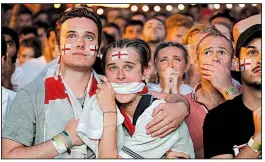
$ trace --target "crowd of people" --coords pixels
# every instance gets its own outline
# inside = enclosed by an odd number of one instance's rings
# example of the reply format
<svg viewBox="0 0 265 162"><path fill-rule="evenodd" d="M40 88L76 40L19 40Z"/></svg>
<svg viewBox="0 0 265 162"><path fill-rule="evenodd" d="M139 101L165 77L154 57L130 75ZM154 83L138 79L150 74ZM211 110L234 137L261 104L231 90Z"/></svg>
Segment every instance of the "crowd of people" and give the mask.
<svg viewBox="0 0 265 162"><path fill-rule="evenodd" d="M261 158L261 54L261 14L257 7L246 14L244 10L235 19L229 10L221 10L215 13L206 8L201 8L199 4L191 6L187 12L183 13L147 15L141 12L131 13L130 20L121 14L118 9L111 9L105 17L94 12L92 8L85 5L78 5L67 8L53 24L49 11L38 10L32 5L16 4L11 7L3 7L1 43L2 75L2 158L132 158L136 159L151 158L184 159L237 158Z"/></svg>

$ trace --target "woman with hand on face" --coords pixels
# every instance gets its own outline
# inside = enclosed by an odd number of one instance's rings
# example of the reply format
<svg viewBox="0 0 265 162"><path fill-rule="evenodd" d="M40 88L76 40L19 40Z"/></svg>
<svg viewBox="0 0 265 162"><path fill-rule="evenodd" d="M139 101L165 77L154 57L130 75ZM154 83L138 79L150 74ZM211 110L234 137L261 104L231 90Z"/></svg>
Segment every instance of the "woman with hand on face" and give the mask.
<svg viewBox="0 0 265 162"><path fill-rule="evenodd" d="M150 50L142 40L130 40L126 39L115 43L112 43L106 50L103 56L103 69L104 67L106 77L102 77L102 83L98 85L97 94L96 98L99 106L103 113L103 132L98 145L98 158L162 158L166 153L168 158L194 158L194 154L193 145L185 122L182 123L176 130L162 138L158 137L154 137L146 134L146 125L153 119L152 114L155 107L166 102L163 100L159 100L148 94L144 83L143 83L146 77L149 58L150 54ZM120 123L120 117L121 113L124 119L123 126ZM116 108L116 102L118 103L119 109ZM121 126L123 131L124 132L119 131Z"/></svg>
<svg viewBox="0 0 265 162"><path fill-rule="evenodd" d="M188 94L192 91L192 87L186 84L184 84L184 80L185 74L187 71L189 67L188 62L188 55L187 51L184 47L183 45L176 43L171 42L167 42L161 44L157 47L154 55L154 59L156 67L158 72L157 74L159 84L156 84L150 83L147 85L149 89L154 91L159 92L174 94L179 94L184 95Z"/></svg>

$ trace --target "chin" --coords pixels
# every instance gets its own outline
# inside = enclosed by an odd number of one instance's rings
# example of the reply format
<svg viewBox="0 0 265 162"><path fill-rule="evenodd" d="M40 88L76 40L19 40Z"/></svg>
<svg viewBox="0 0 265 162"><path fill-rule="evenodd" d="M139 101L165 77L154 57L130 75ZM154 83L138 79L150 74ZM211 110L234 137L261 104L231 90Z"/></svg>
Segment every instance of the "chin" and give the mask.
<svg viewBox="0 0 265 162"><path fill-rule="evenodd" d="M115 94L115 97L117 101L121 104L125 104L129 103L135 99L137 95L135 94Z"/></svg>

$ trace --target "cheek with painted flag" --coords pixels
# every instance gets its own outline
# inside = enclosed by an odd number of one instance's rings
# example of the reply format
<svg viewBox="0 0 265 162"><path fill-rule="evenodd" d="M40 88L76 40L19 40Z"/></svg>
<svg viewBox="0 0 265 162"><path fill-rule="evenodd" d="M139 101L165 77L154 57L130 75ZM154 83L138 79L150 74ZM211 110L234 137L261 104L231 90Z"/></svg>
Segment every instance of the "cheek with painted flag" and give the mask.
<svg viewBox="0 0 265 162"><path fill-rule="evenodd" d="M61 46L61 49L62 55L69 54L71 54L71 44L65 44Z"/></svg>
<svg viewBox="0 0 265 162"><path fill-rule="evenodd" d="M89 55L91 56L95 56L99 57L98 51L98 47L99 46L95 45L91 44L93 45L89 45Z"/></svg>
<svg viewBox="0 0 265 162"><path fill-rule="evenodd" d="M242 59L244 60L240 60L240 69L242 72L246 70L251 70L252 68L252 60L250 59Z"/></svg>

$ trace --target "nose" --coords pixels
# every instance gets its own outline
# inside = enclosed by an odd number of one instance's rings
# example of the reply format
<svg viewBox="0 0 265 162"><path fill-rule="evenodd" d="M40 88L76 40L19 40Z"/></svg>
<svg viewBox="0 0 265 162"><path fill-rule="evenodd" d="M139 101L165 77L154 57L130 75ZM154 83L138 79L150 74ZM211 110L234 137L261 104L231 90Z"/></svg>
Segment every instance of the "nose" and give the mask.
<svg viewBox="0 0 265 162"><path fill-rule="evenodd" d="M123 71L124 70L118 70L117 79L121 81L125 79L126 77Z"/></svg>
<svg viewBox="0 0 265 162"><path fill-rule="evenodd" d="M83 38L81 36L77 41L77 48L79 48L83 50L85 49L85 43Z"/></svg>
<svg viewBox="0 0 265 162"><path fill-rule="evenodd" d="M212 61L219 62L220 62L219 56L215 51L212 57Z"/></svg>
<svg viewBox="0 0 265 162"><path fill-rule="evenodd" d="M171 60L168 61L168 66L173 68L173 61Z"/></svg>

